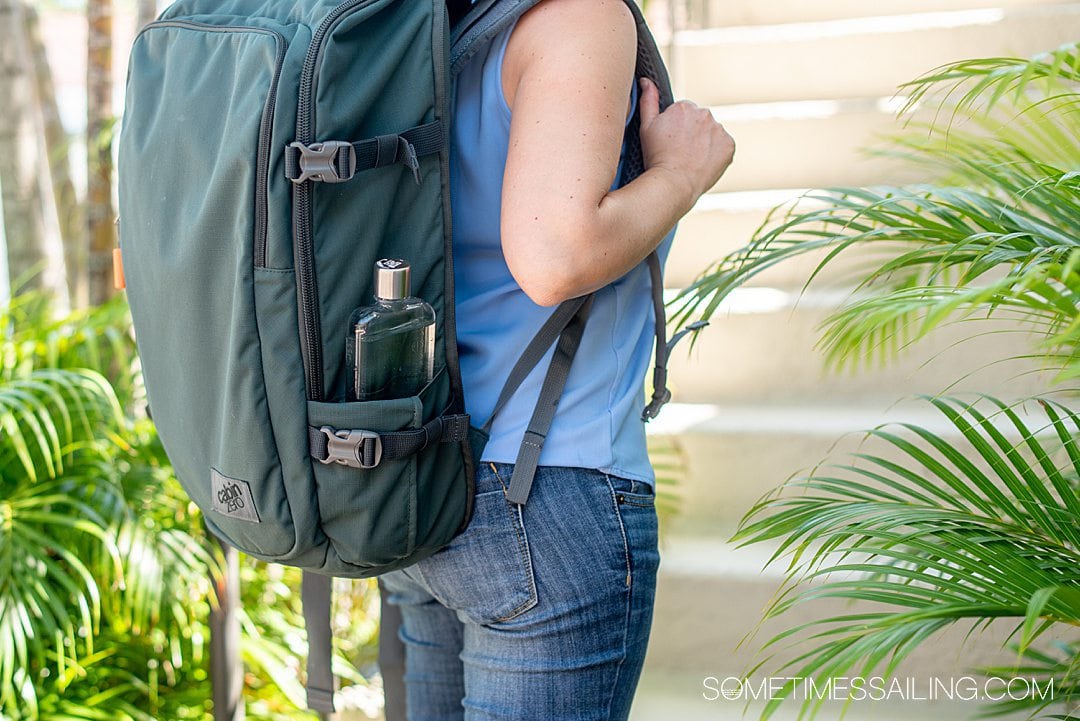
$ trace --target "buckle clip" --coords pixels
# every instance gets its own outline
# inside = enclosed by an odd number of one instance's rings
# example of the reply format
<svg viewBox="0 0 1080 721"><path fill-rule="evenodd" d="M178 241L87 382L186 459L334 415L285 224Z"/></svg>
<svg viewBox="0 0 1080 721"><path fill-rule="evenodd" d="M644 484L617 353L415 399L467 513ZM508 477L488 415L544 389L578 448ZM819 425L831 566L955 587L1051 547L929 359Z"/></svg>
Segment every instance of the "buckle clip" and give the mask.
<svg viewBox="0 0 1080 721"><path fill-rule="evenodd" d="M663 393L659 395L654 395L650 403L644 409L642 415L642 420L646 422L656 418L663 406L670 401L672 395L670 389L665 387Z"/></svg>
<svg viewBox="0 0 1080 721"><path fill-rule="evenodd" d="M313 143L307 146L295 140L286 147L290 149L294 148L299 152L298 165L301 172L299 177L289 179L296 184L309 180L328 183L341 183L352 179L356 171L356 151L351 143L344 141L326 141ZM339 155L344 150L347 154L344 163L339 163ZM343 174L339 174L339 167L343 169Z"/></svg>
<svg viewBox="0 0 1080 721"><path fill-rule="evenodd" d="M323 426L319 429L328 437L327 458L319 461L325 464L336 463L354 468L371 469L379 465L382 454L382 447L381 438L378 433L366 430L344 429L338 430L328 426Z"/></svg>

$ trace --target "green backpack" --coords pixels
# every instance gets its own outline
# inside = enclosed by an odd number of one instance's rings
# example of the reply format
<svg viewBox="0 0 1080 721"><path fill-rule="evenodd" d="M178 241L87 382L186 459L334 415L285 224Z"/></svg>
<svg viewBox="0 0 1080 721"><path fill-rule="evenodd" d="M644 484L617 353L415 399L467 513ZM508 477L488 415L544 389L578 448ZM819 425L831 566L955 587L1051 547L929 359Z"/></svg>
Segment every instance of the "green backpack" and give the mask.
<svg viewBox="0 0 1080 721"><path fill-rule="evenodd" d="M150 411L176 474L216 536L252 557L306 569L305 610L314 646L309 663L309 703L316 709L332 708L328 625L329 577L370 577L417 562L442 548L470 523L476 463L487 429L472 427L466 414L456 347L447 146L453 78L472 54L539 0L480 0L451 28L444 0L179 0L139 34L132 49L119 151L120 247ZM350 311L371 302L373 263L384 257L404 257L411 263L413 292L436 309L435 376L415 397L346 402L344 340ZM503 401L555 344L556 348L536 409L511 485L511 499L524 504L543 442L592 303L586 296L559 306L508 375ZM659 262L651 257L657 320L657 364L648 418L666 401L666 347ZM663 104L671 103L670 87L659 54L635 4L627 0L639 24L638 72L659 84ZM623 184L642 172L636 113L629 126Z"/></svg>

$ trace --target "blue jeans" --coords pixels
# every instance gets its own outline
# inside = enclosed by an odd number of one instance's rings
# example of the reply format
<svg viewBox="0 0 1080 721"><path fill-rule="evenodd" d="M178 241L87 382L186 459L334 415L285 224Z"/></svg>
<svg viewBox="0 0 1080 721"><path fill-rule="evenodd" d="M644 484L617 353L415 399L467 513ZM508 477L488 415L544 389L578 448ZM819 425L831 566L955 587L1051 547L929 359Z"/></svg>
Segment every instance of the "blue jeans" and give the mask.
<svg viewBox="0 0 1080 721"><path fill-rule="evenodd" d="M412 566L381 576L389 600L402 611L401 637L406 646L406 695L409 721L491 720L510 721L618 721L626 719L641 671L649 636L658 563L657 524L653 492L647 484L581 468L539 467L527 505L513 505L504 498L513 465L479 463L474 515L469 527L447 547Z"/></svg>

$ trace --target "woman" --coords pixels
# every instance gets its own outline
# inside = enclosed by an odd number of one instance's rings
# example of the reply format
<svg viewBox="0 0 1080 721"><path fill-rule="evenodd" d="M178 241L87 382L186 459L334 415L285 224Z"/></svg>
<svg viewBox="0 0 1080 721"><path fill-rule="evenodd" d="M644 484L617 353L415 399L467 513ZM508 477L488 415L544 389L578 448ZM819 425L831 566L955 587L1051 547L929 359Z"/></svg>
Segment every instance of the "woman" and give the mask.
<svg viewBox="0 0 1080 721"><path fill-rule="evenodd" d="M511 504L505 496L514 461L548 363L542 362L498 415L478 466L475 508L471 525L446 548L413 566L382 576L383 586L402 613L401 636L407 647L407 702L409 719L589 720L626 719L648 641L658 560L652 471L645 449L643 380L651 355L653 327L648 270L641 262L655 249L665 258L674 225L719 178L733 159L734 143L708 111L683 100L660 113L658 91L650 82L634 88L636 27L624 0L542 0L468 62L457 81L450 163L459 350L467 409L478 426L490 415L505 378L522 349L559 302L596 292L585 334L547 437L527 505ZM626 186L615 188L626 121L640 101L644 173Z"/></svg>

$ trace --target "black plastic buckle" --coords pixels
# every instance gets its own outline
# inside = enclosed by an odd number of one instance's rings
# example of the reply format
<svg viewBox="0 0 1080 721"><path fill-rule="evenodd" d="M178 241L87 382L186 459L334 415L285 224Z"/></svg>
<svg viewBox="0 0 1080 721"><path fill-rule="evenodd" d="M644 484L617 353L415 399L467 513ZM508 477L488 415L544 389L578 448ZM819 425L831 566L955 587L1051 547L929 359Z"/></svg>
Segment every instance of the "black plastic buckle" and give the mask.
<svg viewBox="0 0 1080 721"><path fill-rule="evenodd" d="M382 453L382 443L379 434L371 431L346 429L338 430L328 426L323 426L319 429L327 436L328 442L326 459L319 459L324 464L336 463L350 467L368 469L374 468L380 464Z"/></svg>
<svg viewBox="0 0 1080 721"><path fill-rule="evenodd" d="M651 401L644 409L642 415L642 420L646 422L655 418L666 403L670 401L671 397L670 389L666 388L660 396L654 395Z"/></svg>
<svg viewBox="0 0 1080 721"><path fill-rule="evenodd" d="M344 141L326 141L314 143L307 146L297 141L287 145L288 149L295 149L299 152L298 165L301 172L298 177L289 179L294 183L298 184L308 180L329 183L339 183L349 181L356 173L356 151L351 143ZM346 162L343 166L338 157L343 150L347 153ZM345 175L339 174L339 168L343 168Z"/></svg>

